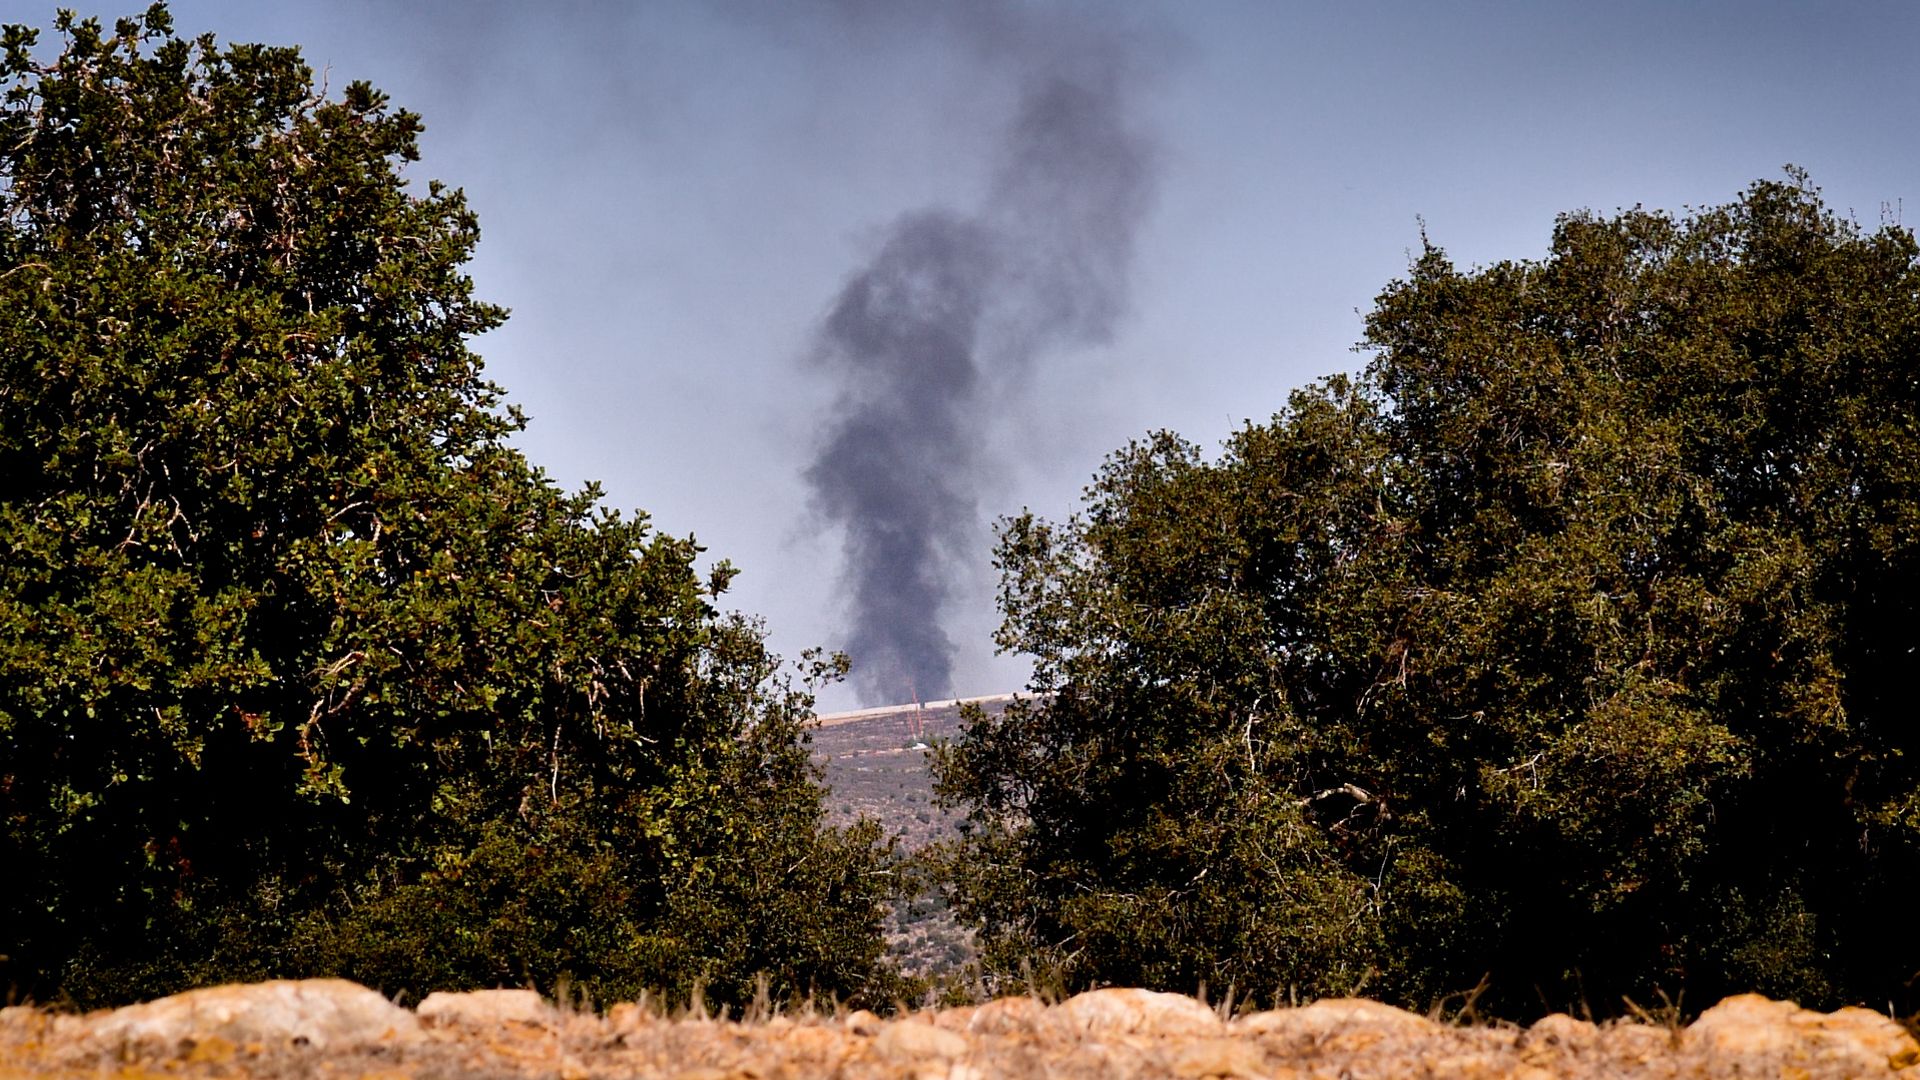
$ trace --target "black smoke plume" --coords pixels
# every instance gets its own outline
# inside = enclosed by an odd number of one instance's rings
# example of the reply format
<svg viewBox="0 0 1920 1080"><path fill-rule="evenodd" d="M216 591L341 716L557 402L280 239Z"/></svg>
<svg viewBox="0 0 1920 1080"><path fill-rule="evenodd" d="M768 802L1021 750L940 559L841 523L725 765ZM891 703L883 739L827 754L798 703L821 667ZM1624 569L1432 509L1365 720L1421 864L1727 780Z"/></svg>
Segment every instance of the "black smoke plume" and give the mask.
<svg viewBox="0 0 1920 1080"><path fill-rule="evenodd" d="M1016 81L1019 103L1005 130L985 204L971 215L935 208L905 214L891 227L872 262L850 277L819 331L815 354L842 385L833 421L805 475L819 512L844 527L844 580L849 620L843 646L854 660L854 684L867 703L952 697L953 643L942 628L957 586L983 551L979 506L984 420L996 413L994 395L1053 348L1103 342L1125 308L1134 233L1151 197L1150 147L1129 121L1130 98L1142 68L1136 47L1110 30L1069 19L1043 23L985 3L953 6L975 22L964 27Z"/></svg>

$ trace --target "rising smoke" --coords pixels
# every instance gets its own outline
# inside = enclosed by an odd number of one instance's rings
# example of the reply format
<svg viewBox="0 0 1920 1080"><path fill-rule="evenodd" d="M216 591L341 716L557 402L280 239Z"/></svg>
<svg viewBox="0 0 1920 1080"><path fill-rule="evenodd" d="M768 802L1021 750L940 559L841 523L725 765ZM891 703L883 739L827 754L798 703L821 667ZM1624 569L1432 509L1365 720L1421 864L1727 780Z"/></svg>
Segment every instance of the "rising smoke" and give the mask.
<svg viewBox="0 0 1920 1080"><path fill-rule="evenodd" d="M844 639L859 694L867 703L952 697L953 642L942 628L950 602L981 552L982 419L996 412L994 395L1055 348L1104 342L1125 309L1134 234L1152 195L1152 154L1128 112L1143 69L1139 43L1086 15L1041 18L1029 9L970 2L943 6L954 30L991 53L995 73L1013 80L1018 105L1005 128L985 202L971 214L933 207L909 213L894 222L874 258L847 281L819 331L815 355L841 383L835 418L805 475L819 512L844 528L844 580L849 620Z"/></svg>

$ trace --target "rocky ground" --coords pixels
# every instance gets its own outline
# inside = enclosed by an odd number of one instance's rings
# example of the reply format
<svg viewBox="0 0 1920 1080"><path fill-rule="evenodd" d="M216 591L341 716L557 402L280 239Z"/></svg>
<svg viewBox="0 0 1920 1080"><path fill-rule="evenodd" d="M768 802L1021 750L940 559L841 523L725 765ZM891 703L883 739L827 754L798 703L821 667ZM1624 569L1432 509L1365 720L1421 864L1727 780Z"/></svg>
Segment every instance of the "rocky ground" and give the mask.
<svg viewBox="0 0 1920 1080"><path fill-rule="evenodd" d="M741 1022L691 1016L665 1017L636 1004L616 1005L604 1015L555 1009L529 990L431 995L416 1011L399 1008L371 990L336 979L209 988L111 1012L67 1017L23 1007L0 1010L0 1078L269 1078L399 1080L595 1080L615 1077L672 1080L908 1080L988 1080L996 1077L1129 1078L1474 1078L1649 1077L1920 1078L1920 1046L1897 1022L1861 1008L1822 1014L1753 996L1727 999L1683 1029L1641 1024L1595 1025L1556 1014L1527 1027L1448 1025L1365 1000L1339 1000L1230 1018L1190 997L1123 989L1096 990L1050 1006L1025 997L882 1020L868 1013L778 1012Z"/></svg>

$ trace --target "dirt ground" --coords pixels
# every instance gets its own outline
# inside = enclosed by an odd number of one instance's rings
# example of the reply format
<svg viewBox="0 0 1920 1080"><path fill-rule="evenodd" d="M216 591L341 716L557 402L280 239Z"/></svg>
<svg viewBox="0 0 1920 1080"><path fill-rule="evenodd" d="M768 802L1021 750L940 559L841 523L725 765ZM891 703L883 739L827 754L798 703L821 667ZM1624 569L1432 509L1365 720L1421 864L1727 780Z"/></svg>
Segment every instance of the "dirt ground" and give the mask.
<svg viewBox="0 0 1920 1080"><path fill-rule="evenodd" d="M657 1077L663 1080L798 1080L802 1078L974 1080L1002 1077L1354 1080L1409 1077L1509 1078L1638 1077L1920 1078L1920 1044L1887 1017L1856 1008L1823 1015L1753 996L1728 999L1685 1028L1626 1023L1600 1027L1560 1015L1527 1026L1449 1026L1365 1000L1334 1001L1228 1019L1194 999L1136 990L1099 990L1049 1006L1023 997L881 1021L869 1013L776 1015L747 1022L659 1015L637 1005L616 1005L604 1015L554 1009L527 990L432 996L414 1013L348 982L318 981L207 989L121 1010L76 1018L24 1008L0 1009L0 1080L35 1078L273 1078L277 1080L586 1080Z"/></svg>

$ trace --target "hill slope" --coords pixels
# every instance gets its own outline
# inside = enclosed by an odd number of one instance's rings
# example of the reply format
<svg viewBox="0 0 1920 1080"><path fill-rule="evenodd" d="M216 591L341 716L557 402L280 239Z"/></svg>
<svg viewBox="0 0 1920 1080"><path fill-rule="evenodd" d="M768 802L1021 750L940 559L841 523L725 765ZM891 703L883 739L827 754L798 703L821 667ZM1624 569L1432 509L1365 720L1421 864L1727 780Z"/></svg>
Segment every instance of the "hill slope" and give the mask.
<svg viewBox="0 0 1920 1080"><path fill-rule="evenodd" d="M811 735L814 758L831 793L827 801L830 823L844 825L864 816L878 821L886 831L899 836L903 853L914 852L954 834L962 815L935 806L928 757L933 743L960 735L962 705L976 704L992 714L1005 707L1011 694L914 705L906 705L821 716ZM930 891L896 901L887 927L889 950L908 975L937 975L960 972L976 955L971 933L957 924L940 895Z"/></svg>

